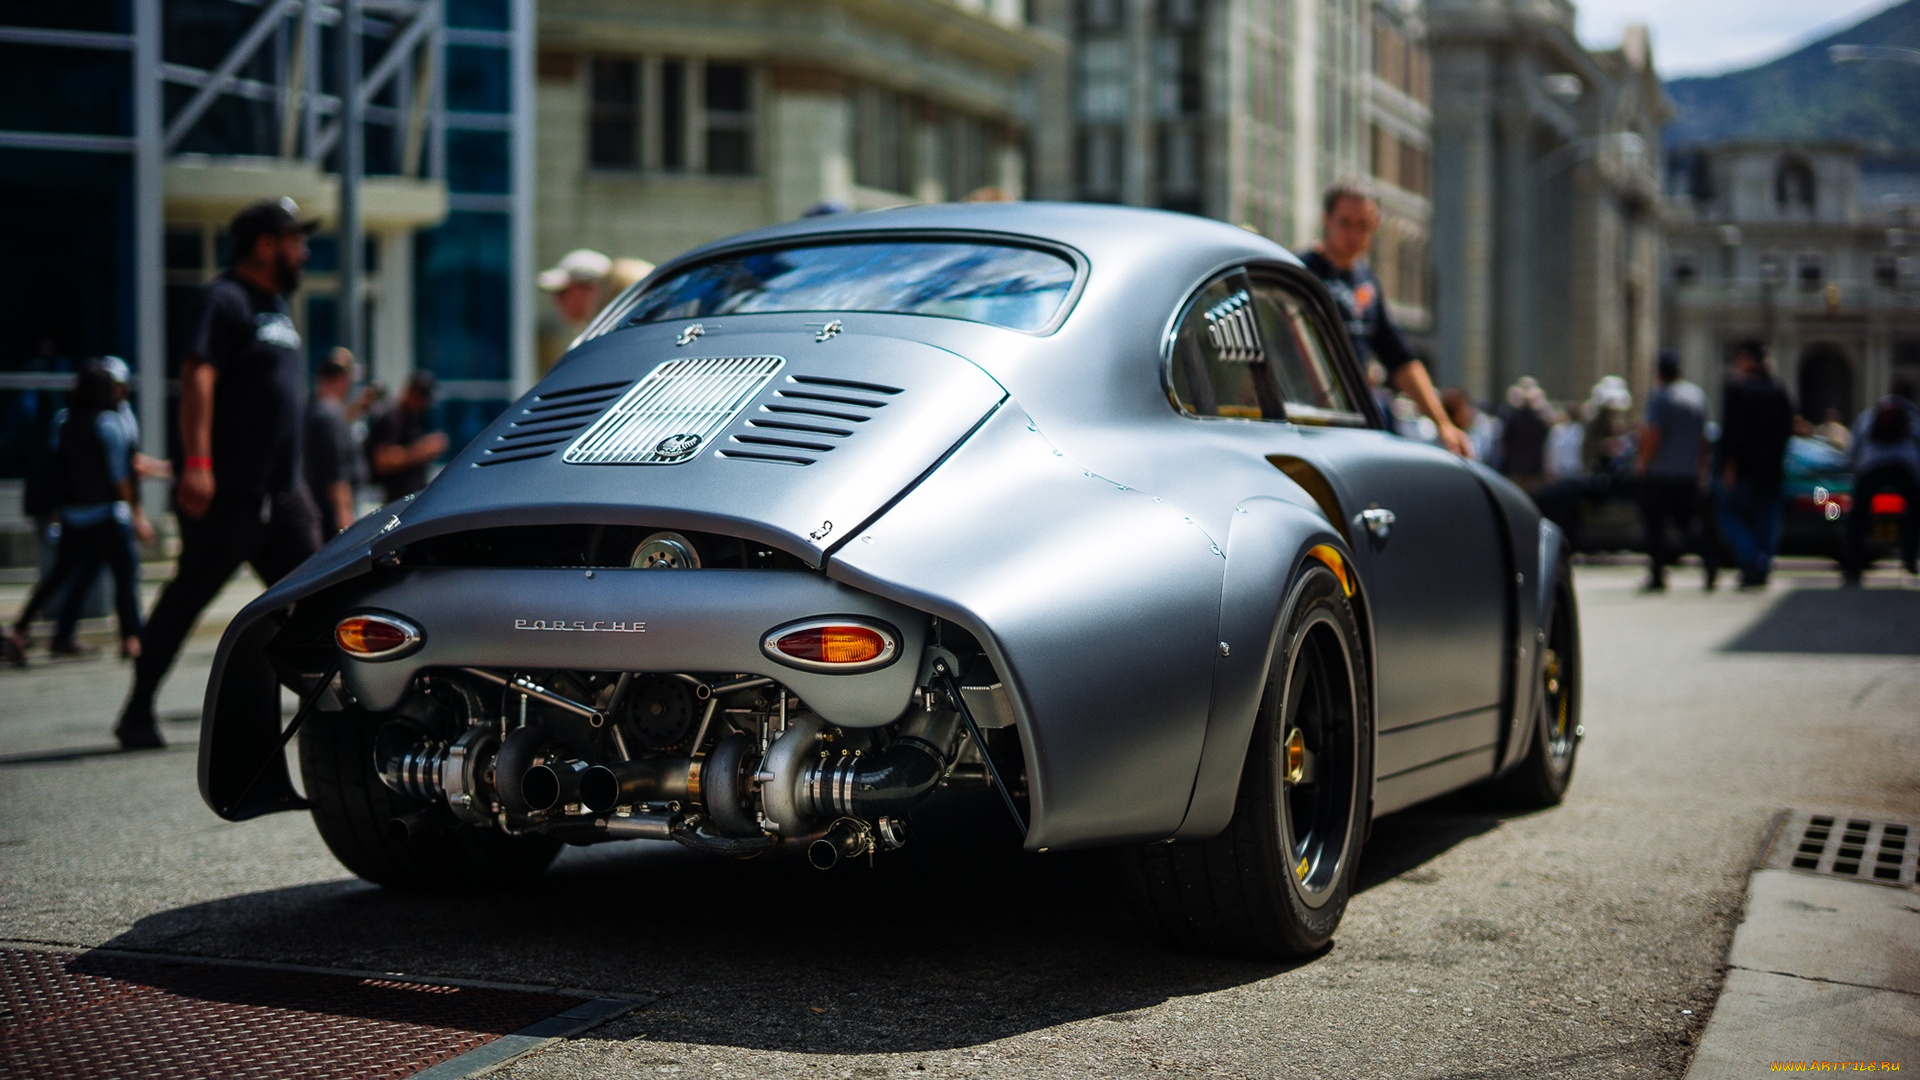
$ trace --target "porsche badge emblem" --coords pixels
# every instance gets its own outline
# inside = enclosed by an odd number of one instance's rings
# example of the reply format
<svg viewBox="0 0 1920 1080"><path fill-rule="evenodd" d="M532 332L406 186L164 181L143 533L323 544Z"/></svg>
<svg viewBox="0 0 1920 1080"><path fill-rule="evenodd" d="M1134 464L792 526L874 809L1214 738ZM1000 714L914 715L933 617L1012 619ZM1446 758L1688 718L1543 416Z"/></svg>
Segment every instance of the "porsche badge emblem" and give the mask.
<svg viewBox="0 0 1920 1080"><path fill-rule="evenodd" d="M693 455L701 445L702 439L700 435L692 433L683 433L670 436L657 443L654 449L657 456L665 460L679 460Z"/></svg>

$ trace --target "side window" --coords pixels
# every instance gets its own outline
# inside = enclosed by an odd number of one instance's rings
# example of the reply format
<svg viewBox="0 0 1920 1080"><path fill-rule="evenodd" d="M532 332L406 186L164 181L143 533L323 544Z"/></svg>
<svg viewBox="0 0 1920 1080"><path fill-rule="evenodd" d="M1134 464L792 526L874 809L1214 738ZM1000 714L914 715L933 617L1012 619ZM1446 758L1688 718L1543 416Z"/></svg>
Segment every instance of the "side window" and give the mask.
<svg viewBox="0 0 1920 1080"><path fill-rule="evenodd" d="M1176 333L1171 368L1171 395L1174 406L1191 415L1260 419L1283 419L1286 414L1275 386L1250 283L1244 274L1235 272L1208 285L1193 302Z"/></svg>
<svg viewBox="0 0 1920 1080"><path fill-rule="evenodd" d="M1288 418L1296 423L1364 427L1368 422L1353 395L1354 391L1343 382L1333 360L1332 353L1303 301L1276 281L1255 279L1251 287L1252 305Z"/></svg>

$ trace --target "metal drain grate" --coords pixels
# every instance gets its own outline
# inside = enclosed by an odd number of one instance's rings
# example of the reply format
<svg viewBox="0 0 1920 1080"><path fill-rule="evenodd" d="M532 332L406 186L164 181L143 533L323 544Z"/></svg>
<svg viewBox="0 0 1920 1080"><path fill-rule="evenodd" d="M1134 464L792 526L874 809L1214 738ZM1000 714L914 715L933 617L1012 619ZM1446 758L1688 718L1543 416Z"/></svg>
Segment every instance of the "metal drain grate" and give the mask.
<svg viewBox="0 0 1920 1080"><path fill-rule="evenodd" d="M1907 823L1876 821L1864 816L1835 813L1796 811L1786 816L1774 836L1766 866L1781 869L1792 869L1842 878L1898 886L1913 886L1920 871L1920 827Z"/></svg>
<svg viewBox="0 0 1920 1080"><path fill-rule="evenodd" d="M583 999L526 991L416 983L409 981L183 962L97 953L69 954L0 949L0 1076L65 1077L405 1077L581 1004Z"/></svg>

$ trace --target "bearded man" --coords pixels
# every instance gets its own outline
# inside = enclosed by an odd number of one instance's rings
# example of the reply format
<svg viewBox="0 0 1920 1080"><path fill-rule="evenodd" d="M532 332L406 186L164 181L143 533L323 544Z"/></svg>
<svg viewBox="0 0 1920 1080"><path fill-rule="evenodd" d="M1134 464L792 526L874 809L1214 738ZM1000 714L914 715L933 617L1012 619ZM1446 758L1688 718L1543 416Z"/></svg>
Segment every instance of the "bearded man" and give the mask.
<svg viewBox="0 0 1920 1080"><path fill-rule="evenodd" d="M284 198L250 205L232 219L232 266L205 289L194 317L180 374L180 460L175 470L182 545L175 578L166 585L142 633L133 688L114 733L126 749L163 746L153 711L153 697L198 617L243 562L252 565L264 583L272 584L319 549L319 514L300 476L306 368L300 337L283 298L298 288L308 255L307 237L316 223L300 220L295 202ZM268 681L256 688L263 709L277 709L277 688Z"/></svg>

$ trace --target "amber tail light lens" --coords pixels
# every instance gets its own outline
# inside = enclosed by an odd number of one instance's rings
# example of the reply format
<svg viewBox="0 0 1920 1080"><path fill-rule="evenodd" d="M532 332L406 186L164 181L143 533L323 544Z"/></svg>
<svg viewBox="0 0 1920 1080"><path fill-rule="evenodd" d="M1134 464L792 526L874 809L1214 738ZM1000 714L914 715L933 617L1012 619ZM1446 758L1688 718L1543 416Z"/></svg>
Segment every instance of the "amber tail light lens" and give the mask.
<svg viewBox="0 0 1920 1080"><path fill-rule="evenodd" d="M815 670L850 672L869 669L890 663L898 649L893 633L879 627L854 623L823 620L780 628L768 633L763 648L773 658L794 666Z"/></svg>
<svg viewBox="0 0 1920 1080"><path fill-rule="evenodd" d="M385 615L355 615L342 620L336 626L334 635L337 646L349 655L362 660L375 660L395 658L412 651L422 643L423 637L419 629L404 620Z"/></svg>

